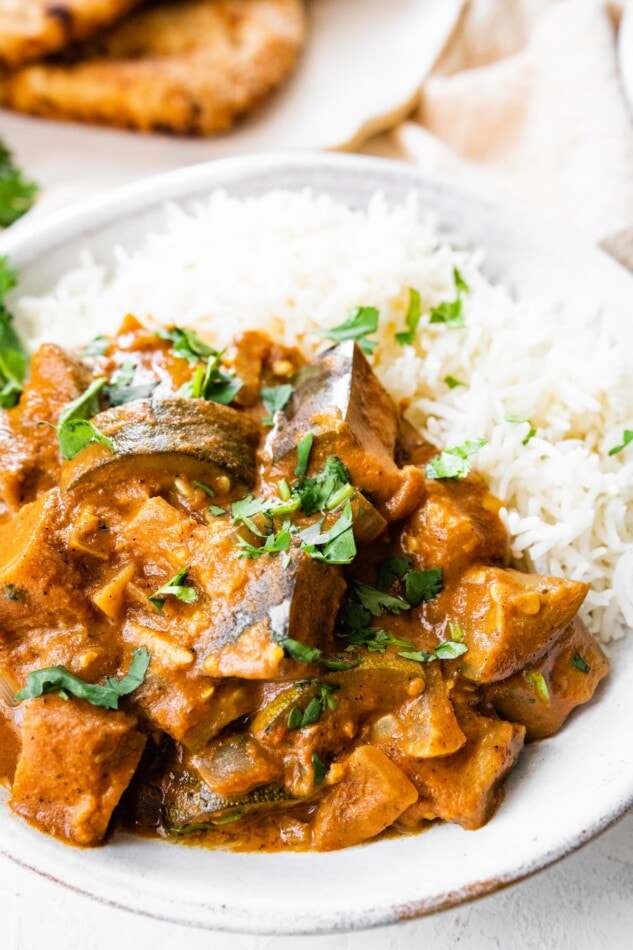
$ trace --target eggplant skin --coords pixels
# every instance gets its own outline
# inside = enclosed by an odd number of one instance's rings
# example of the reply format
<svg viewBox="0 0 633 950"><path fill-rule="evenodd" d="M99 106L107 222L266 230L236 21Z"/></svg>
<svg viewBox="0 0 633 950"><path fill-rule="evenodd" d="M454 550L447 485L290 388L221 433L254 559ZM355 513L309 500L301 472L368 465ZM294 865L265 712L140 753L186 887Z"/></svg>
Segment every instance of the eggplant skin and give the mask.
<svg viewBox="0 0 633 950"><path fill-rule="evenodd" d="M140 400L107 410L94 417L92 421L98 430L113 442L114 454L101 445L91 445L63 467L62 482L64 489L68 490L90 481L111 477L112 466L133 462L142 475L142 469L174 470L174 475L190 469L198 471L209 465L220 473L225 473L246 486L253 487L257 474L257 459L256 452L260 437L258 426L241 412L220 404L198 399L174 398L161 400Z"/></svg>

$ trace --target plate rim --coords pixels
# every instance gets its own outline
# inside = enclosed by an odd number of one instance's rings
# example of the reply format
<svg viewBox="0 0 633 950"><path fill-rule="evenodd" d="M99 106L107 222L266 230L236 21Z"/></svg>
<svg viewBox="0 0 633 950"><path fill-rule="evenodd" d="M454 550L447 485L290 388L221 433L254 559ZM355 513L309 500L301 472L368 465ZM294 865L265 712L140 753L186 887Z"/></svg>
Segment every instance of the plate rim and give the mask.
<svg viewBox="0 0 633 950"><path fill-rule="evenodd" d="M130 218L157 204L202 197L205 191L222 186L230 191L232 185L258 174L305 171L308 175L327 170L333 173L370 172L389 177L400 176L408 181L413 189L423 183L464 196L471 206L478 205L507 216L509 212L520 215L519 224L534 226L545 220L508 201L499 201L492 191L470 191L443 175L427 174L414 166L390 160L360 156L321 154L293 154L273 152L211 161L154 176L110 190L99 196L87 198L71 206L18 222L8 234L0 235L0 255L11 255L19 266L28 264L50 249L99 231L121 217ZM0 841L0 853L24 867L104 904L160 920L211 930L265 934L321 934L369 928L428 915L475 899L529 877L581 847L615 823L633 804L633 785L624 793L621 788L609 810L568 840L517 866L512 865L506 872L474 883L466 887L388 907L373 915L365 908L353 911L341 922L315 914L295 923L290 919L267 923L273 916L261 913L252 923L235 914L233 918L220 915L210 922L178 912L161 912L133 906L57 877L45 863L35 866L7 849ZM599 248L589 246L558 227L554 229L554 240L562 237L584 257L625 278L633 290L633 275Z"/></svg>

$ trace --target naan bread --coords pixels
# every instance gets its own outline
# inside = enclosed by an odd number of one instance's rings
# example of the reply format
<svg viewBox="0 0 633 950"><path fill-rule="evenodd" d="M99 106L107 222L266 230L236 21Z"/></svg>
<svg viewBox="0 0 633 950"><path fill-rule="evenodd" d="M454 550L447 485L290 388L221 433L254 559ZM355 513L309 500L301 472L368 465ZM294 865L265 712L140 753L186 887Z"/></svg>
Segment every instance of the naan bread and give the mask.
<svg viewBox="0 0 633 950"><path fill-rule="evenodd" d="M139 0L0 0L0 65L11 69L23 63L62 49L71 43L84 40L99 30L111 25L134 6L138 4Z"/></svg>
<svg viewBox="0 0 633 950"><path fill-rule="evenodd" d="M303 46L306 29L305 12L302 0L187 0L181 3L170 1L141 9L79 52L78 60L29 66L7 77L0 89L0 100L10 108L38 115L150 131L204 136L230 128L238 117L251 109L289 75Z"/></svg>

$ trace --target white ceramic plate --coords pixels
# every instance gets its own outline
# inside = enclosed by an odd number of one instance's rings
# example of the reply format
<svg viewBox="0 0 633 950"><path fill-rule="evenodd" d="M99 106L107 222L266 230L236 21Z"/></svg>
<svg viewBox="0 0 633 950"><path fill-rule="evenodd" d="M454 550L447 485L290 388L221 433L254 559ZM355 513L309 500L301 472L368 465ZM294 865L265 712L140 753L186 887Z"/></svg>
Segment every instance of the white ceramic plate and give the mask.
<svg viewBox="0 0 633 950"><path fill-rule="evenodd" d="M615 651L612 674L599 696L556 737L528 747L508 782L505 802L490 824L475 833L439 824L423 835L387 840L328 854L234 854L118 835L103 849L80 852L45 837L14 817L0 800L0 850L20 863L96 899L143 914L200 927L264 933L326 932L378 925L431 912L490 891L532 873L584 843L621 815L633 801L633 758L629 749L633 728L633 640ZM115 242L133 249L149 229L160 227L167 198L187 205L219 186L238 196L259 195L273 188L311 187L360 208L375 190L382 190L392 202L413 190L419 193L423 207L437 212L443 233L456 244L485 246L489 276L503 280L517 293L591 308L599 320L608 321L630 348L631 326L624 308L633 298L633 278L602 253L573 244L565 235L520 217L519 213L461 191L449 182L426 178L412 167L382 161L341 156L287 157L273 155L218 162L181 171L131 186L49 218L25 220L0 239L0 254L8 252L21 271L22 291L43 292L76 261L79 250L87 245L102 262L110 260Z"/></svg>
<svg viewBox="0 0 633 950"><path fill-rule="evenodd" d="M201 140L111 130L92 126L47 121L0 111L1 136L31 177L41 184L43 191L41 206L50 207L98 193L103 189L197 162L265 150L350 148L355 141L392 125L407 112L426 75L444 45L463 6L463 0L309 0L309 39L298 69L283 89L230 133Z"/></svg>

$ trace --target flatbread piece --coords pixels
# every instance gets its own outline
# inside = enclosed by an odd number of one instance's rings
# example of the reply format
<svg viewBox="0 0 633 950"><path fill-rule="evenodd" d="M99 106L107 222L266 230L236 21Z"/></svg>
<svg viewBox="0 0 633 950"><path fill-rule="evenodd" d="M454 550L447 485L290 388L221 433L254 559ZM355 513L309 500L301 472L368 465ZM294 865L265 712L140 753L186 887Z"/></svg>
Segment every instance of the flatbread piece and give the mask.
<svg viewBox="0 0 633 950"><path fill-rule="evenodd" d="M239 116L249 111L289 75L305 42L306 22L303 0L189 0L179 3L172 0L146 6L79 51L79 58L28 66L5 78L0 85L0 101L11 109L38 115L141 130L205 136L230 128Z"/></svg>
<svg viewBox="0 0 633 950"><path fill-rule="evenodd" d="M139 0L0 0L0 66L12 68L31 60L39 58L64 48L71 43L84 40L98 31L111 25L134 6L138 4Z"/></svg>

